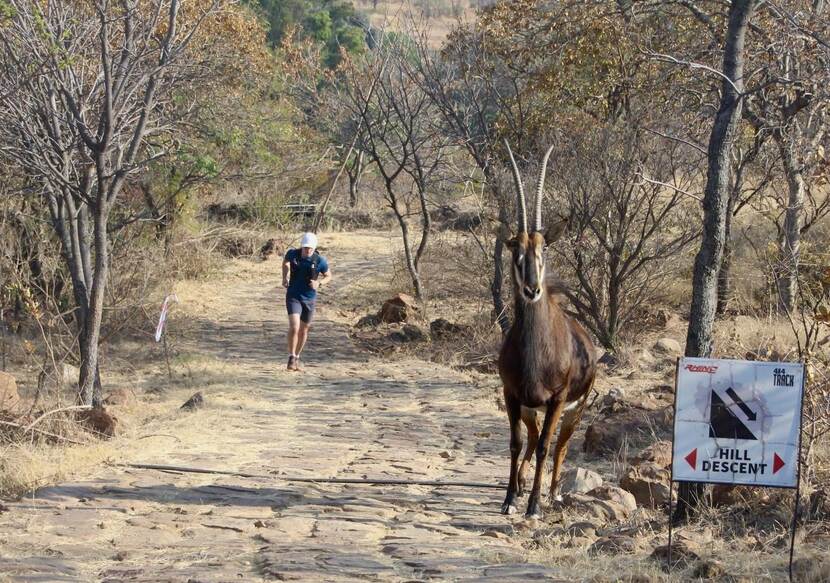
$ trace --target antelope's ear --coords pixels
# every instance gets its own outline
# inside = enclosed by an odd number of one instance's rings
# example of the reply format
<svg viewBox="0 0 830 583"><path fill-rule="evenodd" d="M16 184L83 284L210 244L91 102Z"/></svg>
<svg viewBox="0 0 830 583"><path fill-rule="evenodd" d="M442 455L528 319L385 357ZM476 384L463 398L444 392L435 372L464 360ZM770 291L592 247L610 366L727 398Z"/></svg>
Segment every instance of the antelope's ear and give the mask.
<svg viewBox="0 0 830 583"><path fill-rule="evenodd" d="M559 239L568 227L568 222L567 218L561 218L547 229L544 235L545 241L547 245L550 245Z"/></svg>
<svg viewBox="0 0 830 583"><path fill-rule="evenodd" d="M506 239L504 243L507 248L512 252L516 250L518 246L518 241L516 237L512 237L508 239Z"/></svg>

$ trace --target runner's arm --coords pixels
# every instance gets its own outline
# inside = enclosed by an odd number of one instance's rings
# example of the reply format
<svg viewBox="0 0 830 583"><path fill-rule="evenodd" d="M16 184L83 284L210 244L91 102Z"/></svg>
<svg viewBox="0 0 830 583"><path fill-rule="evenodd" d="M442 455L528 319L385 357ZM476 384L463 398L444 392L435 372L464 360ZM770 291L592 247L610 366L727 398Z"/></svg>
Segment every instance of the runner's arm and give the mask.
<svg viewBox="0 0 830 583"><path fill-rule="evenodd" d="M331 270L329 269L325 272L320 272L317 280L312 280L311 284L313 289L317 290L323 282L328 282L331 278Z"/></svg>
<svg viewBox="0 0 830 583"><path fill-rule="evenodd" d="M283 277L282 285L287 288L289 285L290 272L291 266L291 262L285 259L282 264L282 279Z"/></svg>

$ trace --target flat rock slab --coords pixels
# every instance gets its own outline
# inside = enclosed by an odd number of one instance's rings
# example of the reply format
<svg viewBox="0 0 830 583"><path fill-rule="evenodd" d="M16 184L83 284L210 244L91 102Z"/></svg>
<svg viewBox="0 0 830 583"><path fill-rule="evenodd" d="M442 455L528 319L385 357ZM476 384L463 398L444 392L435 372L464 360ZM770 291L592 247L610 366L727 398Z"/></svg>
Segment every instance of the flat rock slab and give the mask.
<svg viewBox="0 0 830 583"><path fill-rule="evenodd" d="M286 372L281 349L287 323L274 302L277 277L266 264L250 264L248 276L195 284L178 292L183 310L194 305L193 329L179 349L211 359L205 386L191 387L204 393L206 406L194 412L174 412L171 424L181 424L180 441L151 455L137 449L128 461L219 469L266 476L254 478L103 467L95 479L45 488L0 515L0 579L14 581L339 581L469 580L473 581L556 580L549 567L525 563L522 544L528 534L516 534L517 517L500 516L501 489L293 482L287 477L419 479L492 483L506 479L508 464L506 421L487 389L470 385L459 372L416 360L388 362L372 358L353 347L346 329L319 315L304 356L304 374ZM341 281L348 282L349 260L337 261ZM186 433L187 424L200 429Z"/></svg>

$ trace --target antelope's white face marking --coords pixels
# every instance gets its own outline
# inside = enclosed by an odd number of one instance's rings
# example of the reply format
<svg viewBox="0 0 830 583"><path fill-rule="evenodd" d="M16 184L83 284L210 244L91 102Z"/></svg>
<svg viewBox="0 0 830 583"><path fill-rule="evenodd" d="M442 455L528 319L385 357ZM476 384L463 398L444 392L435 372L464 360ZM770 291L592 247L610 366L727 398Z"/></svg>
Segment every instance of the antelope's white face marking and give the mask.
<svg viewBox="0 0 830 583"><path fill-rule="evenodd" d="M507 244L511 248L513 255L512 259L514 283L516 287L516 294L528 303L535 303L542 299L544 292L545 270L545 259L544 255L545 243L543 236L538 233L529 234L521 233Z"/></svg>

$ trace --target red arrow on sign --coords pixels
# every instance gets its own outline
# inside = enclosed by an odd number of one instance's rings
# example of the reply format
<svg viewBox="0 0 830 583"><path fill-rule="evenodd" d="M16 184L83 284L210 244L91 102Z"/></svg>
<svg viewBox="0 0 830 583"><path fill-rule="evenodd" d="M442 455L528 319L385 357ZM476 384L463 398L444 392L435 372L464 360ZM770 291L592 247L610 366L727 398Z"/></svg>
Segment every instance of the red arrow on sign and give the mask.
<svg viewBox="0 0 830 583"><path fill-rule="evenodd" d="M777 453L774 454L773 467L773 474L777 473L785 464L785 462L779 457Z"/></svg>
<svg viewBox="0 0 830 583"><path fill-rule="evenodd" d="M696 468L697 449L696 448L693 450L684 458L687 462L692 468L694 471Z"/></svg>

